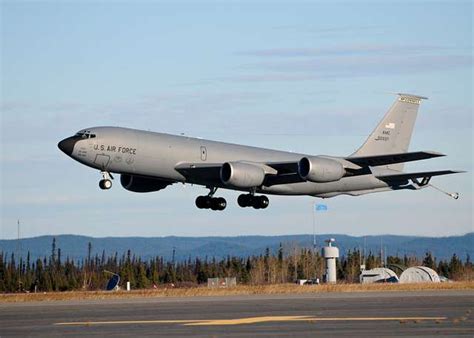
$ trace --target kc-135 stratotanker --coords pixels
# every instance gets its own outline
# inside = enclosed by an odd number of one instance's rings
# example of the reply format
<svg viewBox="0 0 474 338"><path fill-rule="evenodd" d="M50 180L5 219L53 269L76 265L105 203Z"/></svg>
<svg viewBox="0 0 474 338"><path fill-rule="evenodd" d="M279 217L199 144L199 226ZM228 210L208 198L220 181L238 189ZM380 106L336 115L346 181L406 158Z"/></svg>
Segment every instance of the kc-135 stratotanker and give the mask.
<svg viewBox="0 0 474 338"><path fill-rule="evenodd" d="M426 97L399 93L395 102L362 146L350 156L343 157L320 155L316 156L254 147L119 127L94 127L81 130L76 134L59 142L58 147L70 157L87 166L100 170L102 178L99 183L100 188L106 190L112 187L112 173L120 174L121 185L129 191L141 193L159 191L174 183L180 182L206 186L210 191L207 195L196 197L196 206L201 209L224 210L228 204L224 198L214 196L218 188L246 192L238 197L238 206L265 209L269 204L269 199L263 194L276 195L306 195L323 198L345 195L357 196L369 193L407 189L417 190L433 185L429 183L433 176L452 174L462 172L449 170L414 172L403 172L404 163L443 156L439 152L427 151L407 152L420 103ZM445 193L457 200L458 193Z"/></svg>

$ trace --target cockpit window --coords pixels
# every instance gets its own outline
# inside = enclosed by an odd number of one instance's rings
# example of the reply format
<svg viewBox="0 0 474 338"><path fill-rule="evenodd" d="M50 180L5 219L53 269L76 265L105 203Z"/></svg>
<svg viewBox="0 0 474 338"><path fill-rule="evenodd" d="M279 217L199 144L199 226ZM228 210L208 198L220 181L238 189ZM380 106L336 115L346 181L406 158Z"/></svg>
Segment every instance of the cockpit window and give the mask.
<svg viewBox="0 0 474 338"><path fill-rule="evenodd" d="M90 131L87 131L83 132L79 132L75 135L78 136L79 136L84 139L89 138L95 138L96 136L95 134L91 134Z"/></svg>

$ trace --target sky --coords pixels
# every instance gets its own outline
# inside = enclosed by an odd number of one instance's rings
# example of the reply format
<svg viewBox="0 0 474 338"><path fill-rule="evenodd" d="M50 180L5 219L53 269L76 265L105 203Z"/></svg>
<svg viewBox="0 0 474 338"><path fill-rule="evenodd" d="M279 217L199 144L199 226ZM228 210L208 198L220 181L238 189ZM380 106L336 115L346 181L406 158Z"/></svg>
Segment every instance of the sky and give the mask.
<svg viewBox="0 0 474 338"><path fill-rule="evenodd" d="M316 233L336 233L358 235L392 234L430 236L458 235L473 231L473 103L472 2L451 1L341 2L268 2L252 1L220 2L82 1L18 2L1 1L1 107L1 210L0 239L17 238L17 219L21 222L20 237L54 234L78 234L94 236L200 236L269 235L311 233L315 223ZM218 191L229 203L224 213L196 209L194 199L208 191L203 187L177 184L155 193L137 194L124 190L117 180L110 192L98 189L99 172L73 161L56 148L59 141L86 127L112 125L185 135L316 155L348 156L362 144L395 99L396 92L407 92L429 97L420 108L410 150L436 150L449 156L408 164L405 169L411 171L447 169L464 170L468 173L435 178L431 182L447 191L461 193L457 201L435 190L385 192L357 197L341 196L323 201L317 198L270 196L270 207L264 210L242 209L236 203L238 192ZM327 203L328 212L313 214L314 203Z"/></svg>

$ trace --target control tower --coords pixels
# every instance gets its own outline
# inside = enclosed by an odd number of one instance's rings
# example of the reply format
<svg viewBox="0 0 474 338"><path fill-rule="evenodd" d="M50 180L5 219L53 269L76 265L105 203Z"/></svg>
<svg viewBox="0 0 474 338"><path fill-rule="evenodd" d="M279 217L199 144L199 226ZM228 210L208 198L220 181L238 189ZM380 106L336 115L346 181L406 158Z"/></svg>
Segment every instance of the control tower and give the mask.
<svg viewBox="0 0 474 338"><path fill-rule="evenodd" d="M326 283L336 283L336 260L339 256L339 249L331 245L336 240L333 238L330 239L326 240L327 246L322 248L322 256L324 257L326 264L326 268L325 273L322 280Z"/></svg>

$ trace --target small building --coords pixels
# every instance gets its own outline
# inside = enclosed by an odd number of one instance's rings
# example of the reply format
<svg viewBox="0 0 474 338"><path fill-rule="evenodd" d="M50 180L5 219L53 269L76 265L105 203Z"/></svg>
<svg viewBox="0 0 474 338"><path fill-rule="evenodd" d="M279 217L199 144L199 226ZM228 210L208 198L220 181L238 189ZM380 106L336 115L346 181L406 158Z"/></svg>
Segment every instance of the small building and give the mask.
<svg viewBox="0 0 474 338"><path fill-rule="evenodd" d="M392 270L387 268L382 267L380 268L376 268L369 270L362 270L360 277L360 283L364 284L373 283L396 283L400 281L396 273Z"/></svg>
<svg viewBox="0 0 474 338"><path fill-rule="evenodd" d="M422 266L417 266L415 267L411 267L405 270L400 276L400 283L421 283L425 282L425 283L429 282L440 283L440 278L436 271L430 268Z"/></svg>
<svg viewBox="0 0 474 338"><path fill-rule="evenodd" d="M335 242L335 239L331 238L331 239L326 240L327 246L322 248L322 255L324 258L326 263L326 267L325 272L323 276L323 280L325 283L329 283L333 284L336 283L337 274L336 267L336 260L339 256L339 249L331 244Z"/></svg>

